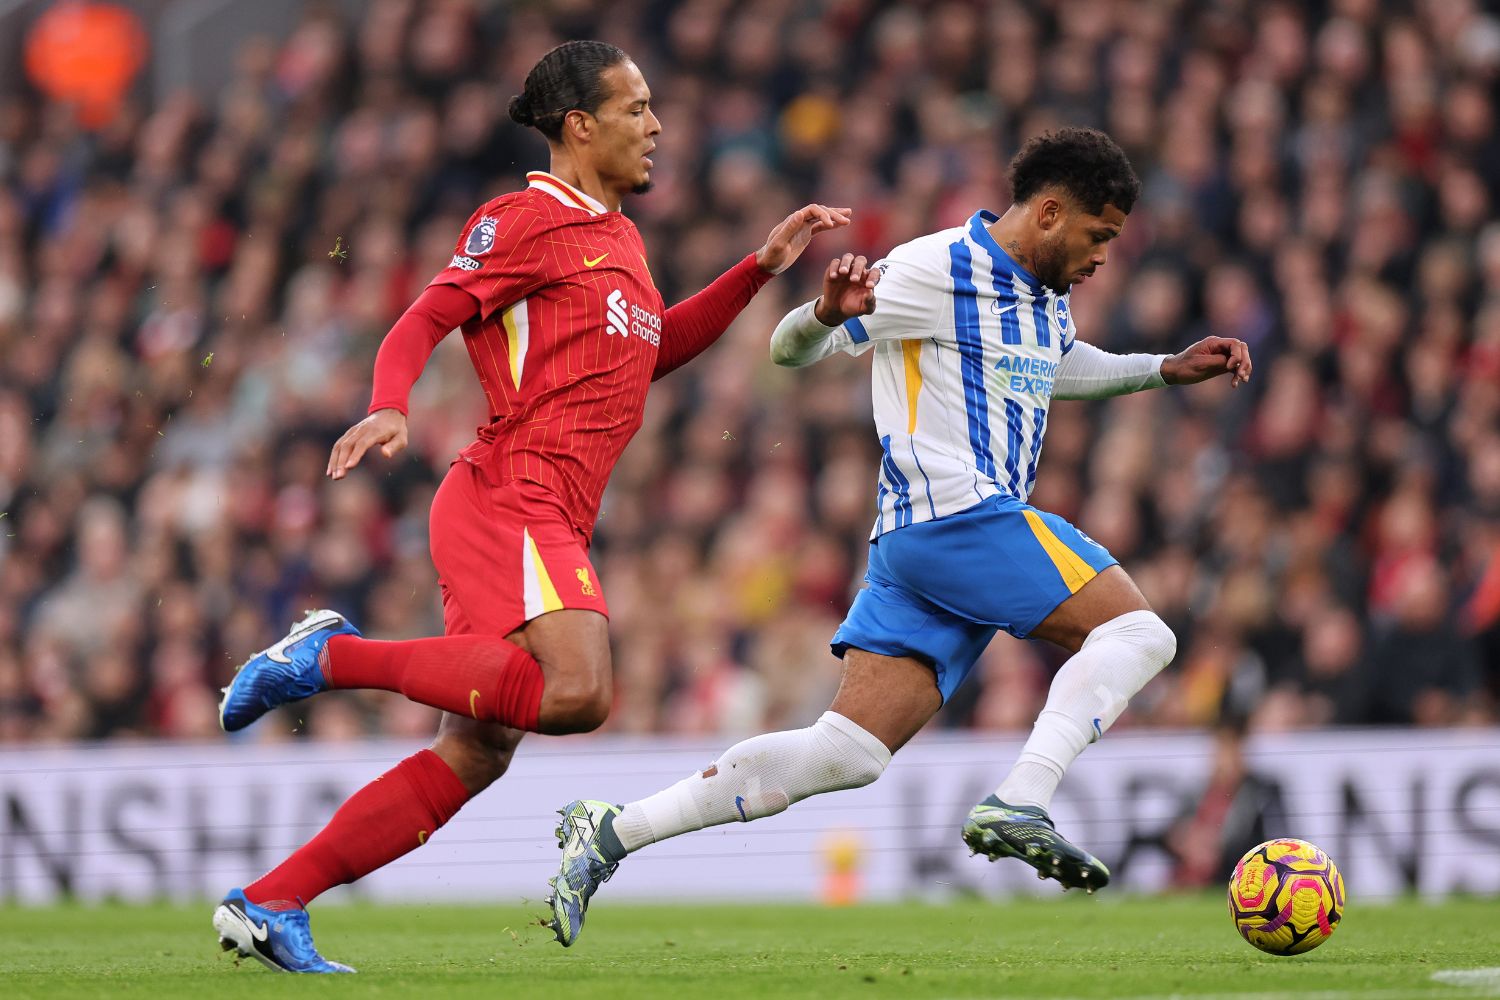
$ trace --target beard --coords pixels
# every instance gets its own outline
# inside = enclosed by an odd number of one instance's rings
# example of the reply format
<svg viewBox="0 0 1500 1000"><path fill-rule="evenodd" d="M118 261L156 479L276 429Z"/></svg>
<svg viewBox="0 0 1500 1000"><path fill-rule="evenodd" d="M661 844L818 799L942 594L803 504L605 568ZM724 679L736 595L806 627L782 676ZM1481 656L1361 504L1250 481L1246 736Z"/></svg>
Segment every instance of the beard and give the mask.
<svg viewBox="0 0 1500 1000"><path fill-rule="evenodd" d="M1071 288L1071 283L1068 279L1066 248L1061 239L1045 241L1038 246L1035 256L1036 276L1043 284L1058 294L1064 294Z"/></svg>
<svg viewBox="0 0 1500 1000"><path fill-rule="evenodd" d="M654 185L653 181L649 179L633 186L631 190L634 195L641 195L650 191Z"/></svg>

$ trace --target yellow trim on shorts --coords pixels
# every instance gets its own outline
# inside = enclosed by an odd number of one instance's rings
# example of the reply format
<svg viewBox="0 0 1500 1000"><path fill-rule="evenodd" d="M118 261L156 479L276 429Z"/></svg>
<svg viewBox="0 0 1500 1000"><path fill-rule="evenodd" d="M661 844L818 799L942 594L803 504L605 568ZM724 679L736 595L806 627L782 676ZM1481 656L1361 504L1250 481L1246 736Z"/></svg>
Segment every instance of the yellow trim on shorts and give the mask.
<svg viewBox="0 0 1500 1000"><path fill-rule="evenodd" d="M1024 515L1033 533L1051 559L1070 593L1075 593L1097 575L1096 571L1053 533L1036 511L1024 510Z"/></svg>
<svg viewBox="0 0 1500 1000"><path fill-rule="evenodd" d="M564 606L541 558L535 542L527 533L526 539L529 549L529 555L532 560L536 574L542 601L542 613L547 613L562 609Z"/></svg>

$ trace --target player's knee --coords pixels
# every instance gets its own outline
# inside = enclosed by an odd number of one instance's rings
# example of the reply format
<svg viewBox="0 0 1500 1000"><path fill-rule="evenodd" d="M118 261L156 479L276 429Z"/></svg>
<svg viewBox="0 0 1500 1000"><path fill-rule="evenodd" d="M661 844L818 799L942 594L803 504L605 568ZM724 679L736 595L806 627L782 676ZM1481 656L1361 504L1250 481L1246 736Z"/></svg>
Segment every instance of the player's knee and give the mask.
<svg viewBox="0 0 1500 1000"><path fill-rule="evenodd" d="M1157 669L1163 668L1174 658L1177 648L1177 641L1174 633L1158 615L1147 609L1120 616L1095 628L1089 635L1085 645L1102 640L1125 643L1133 647L1147 660L1157 665Z"/></svg>
<svg viewBox="0 0 1500 1000"><path fill-rule="evenodd" d="M830 711L820 718L811 731L820 750L819 755L822 762L815 792L850 789L870 784L882 775L891 758L890 752L880 740L849 719Z"/></svg>
<svg viewBox="0 0 1500 1000"><path fill-rule="evenodd" d="M1177 647L1177 639L1170 627L1156 614L1150 612L1149 620L1143 621L1139 628L1139 641L1150 657L1162 667L1170 663L1176 655Z"/></svg>
<svg viewBox="0 0 1500 1000"><path fill-rule="evenodd" d="M549 686L545 694L545 731L551 734L585 733L597 729L607 720L612 702L612 686L608 677L591 676L571 679Z"/></svg>
<svg viewBox="0 0 1500 1000"><path fill-rule="evenodd" d="M872 758L865 754L856 752L843 755L835 762L829 762L826 775L819 783L820 787L813 789L813 793L854 789L873 783L883 774L887 763ZM799 800L807 795L798 794ZM805 790L799 789L799 793Z"/></svg>
<svg viewBox="0 0 1500 1000"><path fill-rule="evenodd" d="M590 732L599 728L607 720L611 707L612 698L607 684L600 688L594 689L580 698L573 715L575 728L574 732Z"/></svg>
<svg viewBox="0 0 1500 1000"><path fill-rule="evenodd" d="M858 783L855 787L860 787L872 783L882 775L888 763L888 759L884 760L878 760L871 758L866 758L856 771L853 777Z"/></svg>
<svg viewBox="0 0 1500 1000"><path fill-rule="evenodd" d="M857 788L873 783L882 775L890 760L889 754L881 756L874 755L863 749L851 748L841 756L842 779L839 784L843 788Z"/></svg>

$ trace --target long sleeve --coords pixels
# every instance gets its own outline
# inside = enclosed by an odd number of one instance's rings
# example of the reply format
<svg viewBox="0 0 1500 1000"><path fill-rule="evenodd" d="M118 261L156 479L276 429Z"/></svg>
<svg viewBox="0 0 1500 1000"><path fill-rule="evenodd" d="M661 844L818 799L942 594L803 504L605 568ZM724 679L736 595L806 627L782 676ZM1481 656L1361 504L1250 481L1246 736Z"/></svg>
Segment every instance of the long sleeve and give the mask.
<svg viewBox="0 0 1500 1000"><path fill-rule="evenodd" d="M428 286L396 322L383 340L375 361L372 398L368 412L391 408L406 414L411 387L420 375L436 345L453 330L478 312L479 302L468 292L452 284L433 284Z"/></svg>
<svg viewBox="0 0 1500 1000"><path fill-rule="evenodd" d="M1053 393L1053 399L1101 399L1164 386L1165 381L1159 372L1166 355L1133 354L1125 355L1113 354L1081 341L1075 341L1070 351L1062 358L1057 372Z"/></svg>
<svg viewBox="0 0 1500 1000"><path fill-rule="evenodd" d="M773 363L785 367L804 367L826 358L839 348L832 335L840 327L826 327L815 317L816 300L804 304L786 315L774 330L770 343L770 353Z"/></svg>
<svg viewBox="0 0 1500 1000"><path fill-rule="evenodd" d="M662 338L652 379L656 380L691 360L716 341L755 295L774 276L758 266L752 252L701 291L667 310L663 321Z"/></svg>

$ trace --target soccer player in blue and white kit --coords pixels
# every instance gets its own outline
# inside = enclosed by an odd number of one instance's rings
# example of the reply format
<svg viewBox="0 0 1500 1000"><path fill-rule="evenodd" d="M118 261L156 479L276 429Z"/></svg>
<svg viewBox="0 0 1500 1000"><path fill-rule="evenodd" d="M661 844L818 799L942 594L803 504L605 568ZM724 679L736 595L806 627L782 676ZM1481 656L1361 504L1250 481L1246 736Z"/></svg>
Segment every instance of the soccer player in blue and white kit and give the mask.
<svg viewBox="0 0 1500 1000"><path fill-rule="evenodd" d="M839 353L873 352L874 412L882 450L866 583L831 643L845 663L841 684L829 711L808 729L757 736L730 748L705 770L623 808L587 799L565 805L557 835L565 854L551 899L554 931L565 946L577 938L589 898L625 855L653 842L707 826L770 816L807 796L871 783L962 682L996 631L1053 641L1074 655L1061 667L1018 762L994 793L973 808L961 832L965 843L988 858L1016 857L1064 885L1093 891L1109 882L1108 868L1056 832L1046 809L1069 764L1114 723L1135 693L1174 657L1175 639L1110 553L1061 517L1029 506L1051 399L1094 399L1228 375L1236 386L1250 379L1251 361L1244 342L1210 336L1176 355L1114 355L1079 341L1069 311L1069 289L1102 266L1141 189L1124 152L1101 131L1067 128L1032 138L1011 162L1013 205L1000 217L981 210L960 227L912 240L867 270L864 258L847 255L829 265L821 297L785 316L772 338L771 355L780 366L803 366Z"/></svg>

